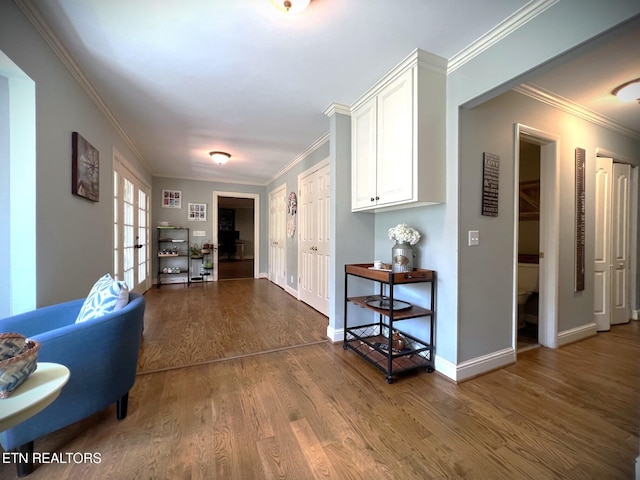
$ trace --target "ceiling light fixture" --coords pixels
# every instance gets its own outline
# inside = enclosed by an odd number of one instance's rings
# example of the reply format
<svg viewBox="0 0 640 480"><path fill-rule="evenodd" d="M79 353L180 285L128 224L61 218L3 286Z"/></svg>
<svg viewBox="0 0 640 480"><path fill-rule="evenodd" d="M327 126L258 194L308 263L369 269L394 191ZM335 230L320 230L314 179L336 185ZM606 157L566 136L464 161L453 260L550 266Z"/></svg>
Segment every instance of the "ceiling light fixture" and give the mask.
<svg viewBox="0 0 640 480"><path fill-rule="evenodd" d="M208 154L210 155L212 160L220 165L224 164L229 160L231 156L229 153L218 151L213 151Z"/></svg>
<svg viewBox="0 0 640 480"><path fill-rule="evenodd" d="M619 98L618 99L624 102L638 101L640 104L640 78L633 80L628 82L617 87L611 93Z"/></svg>
<svg viewBox="0 0 640 480"><path fill-rule="evenodd" d="M271 0L276 7L282 11L289 13L300 13L308 7L310 0Z"/></svg>

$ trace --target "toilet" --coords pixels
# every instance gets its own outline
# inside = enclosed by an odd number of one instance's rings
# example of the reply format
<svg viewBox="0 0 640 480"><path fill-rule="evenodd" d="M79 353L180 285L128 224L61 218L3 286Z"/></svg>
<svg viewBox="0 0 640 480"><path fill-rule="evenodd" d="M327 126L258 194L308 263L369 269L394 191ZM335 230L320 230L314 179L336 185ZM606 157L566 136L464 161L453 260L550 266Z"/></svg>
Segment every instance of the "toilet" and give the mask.
<svg viewBox="0 0 640 480"><path fill-rule="evenodd" d="M524 306L533 292L538 292L539 280L539 265L534 263L518 263L518 275L517 279L518 283L518 321L519 327L524 326ZM537 320L537 317L530 316L532 320Z"/></svg>

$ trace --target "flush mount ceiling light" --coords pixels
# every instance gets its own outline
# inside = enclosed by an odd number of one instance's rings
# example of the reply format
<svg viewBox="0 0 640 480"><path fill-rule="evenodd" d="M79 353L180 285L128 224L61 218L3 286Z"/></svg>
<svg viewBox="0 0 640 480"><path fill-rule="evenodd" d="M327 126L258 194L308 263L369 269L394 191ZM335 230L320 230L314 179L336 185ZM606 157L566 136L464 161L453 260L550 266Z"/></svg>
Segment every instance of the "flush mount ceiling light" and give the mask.
<svg viewBox="0 0 640 480"><path fill-rule="evenodd" d="M289 13L300 13L308 7L310 0L270 0L276 7L282 11Z"/></svg>
<svg viewBox="0 0 640 480"><path fill-rule="evenodd" d="M229 160L231 156L229 153L218 151L213 151L208 154L210 155L212 160L220 165L224 164Z"/></svg>
<svg viewBox="0 0 640 480"><path fill-rule="evenodd" d="M612 91L612 94L618 97L622 101L626 102L637 101L640 103L640 78L633 80L619 86Z"/></svg>

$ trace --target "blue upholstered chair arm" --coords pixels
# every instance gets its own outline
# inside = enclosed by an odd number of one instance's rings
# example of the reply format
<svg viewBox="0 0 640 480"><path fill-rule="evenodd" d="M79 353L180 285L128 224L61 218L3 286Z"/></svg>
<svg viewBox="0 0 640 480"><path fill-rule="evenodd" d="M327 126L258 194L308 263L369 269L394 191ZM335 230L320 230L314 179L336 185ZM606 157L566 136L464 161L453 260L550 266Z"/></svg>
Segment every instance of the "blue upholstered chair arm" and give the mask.
<svg viewBox="0 0 640 480"><path fill-rule="evenodd" d="M71 322L55 329L36 334L34 326L46 321L42 318L36 319L29 318L29 313L22 316L24 329L19 322L9 321L13 331L26 335L40 342L38 362L52 362L66 365L70 371L70 378L57 399L40 413L7 431L0 434L0 442L5 450L13 449L95 413L120 400L134 384L143 325L145 301L143 296L131 293L128 305L116 312L78 324L73 323L82 303L76 309L71 302L59 310L51 309L50 314L66 312ZM30 312L36 317L42 317L42 312Z"/></svg>
<svg viewBox="0 0 640 480"><path fill-rule="evenodd" d="M30 338L41 333L57 329L74 323L85 299L78 299L72 301L40 308L35 310L3 319L0 319L0 333L5 332L20 333Z"/></svg>

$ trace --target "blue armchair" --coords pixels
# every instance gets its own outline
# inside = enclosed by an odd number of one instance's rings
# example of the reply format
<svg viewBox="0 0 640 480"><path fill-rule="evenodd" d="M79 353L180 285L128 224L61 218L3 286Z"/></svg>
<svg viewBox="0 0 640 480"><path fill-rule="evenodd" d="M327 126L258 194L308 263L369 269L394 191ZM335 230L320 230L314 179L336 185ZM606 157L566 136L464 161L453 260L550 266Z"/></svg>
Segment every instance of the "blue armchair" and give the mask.
<svg viewBox="0 0 640 480"><path fill-rule="evenodd" d="M0 434L0 442L5 451L14 450L27 454L29 463L17 463L18 476L24 476L32 472L33 444L35 439L69 425L102 410L113 403L117 404L117 419L124 419L127 413L128 393L135 381L142 332L145 303L144 296L130 292L129 302L124 308L95 319L76 324L75 320L83 304L84 299L54 305L0 320L0 332L16 332L41 342L37 361L63 364L70 369L70 378L57 399L41 412L22 423Z"/></svg>

